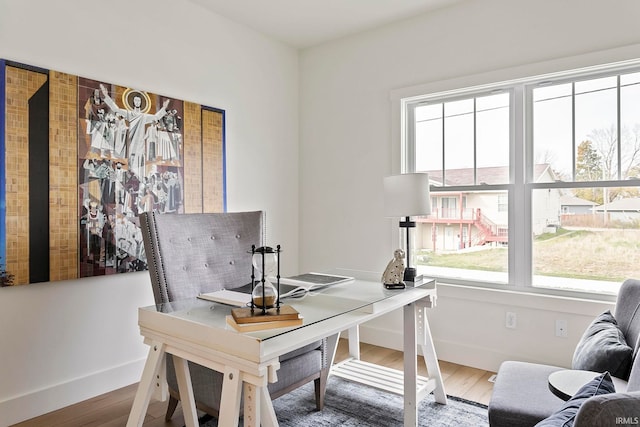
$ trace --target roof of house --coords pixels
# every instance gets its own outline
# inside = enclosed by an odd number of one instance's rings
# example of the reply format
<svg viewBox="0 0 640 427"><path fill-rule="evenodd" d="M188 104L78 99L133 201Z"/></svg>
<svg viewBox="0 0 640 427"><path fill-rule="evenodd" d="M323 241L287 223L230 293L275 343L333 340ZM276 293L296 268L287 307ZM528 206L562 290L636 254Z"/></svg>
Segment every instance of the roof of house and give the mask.
<svg viewBox="0 0 640 427"><path fill-rule="evenodd" d="M640 198L623 198L625 199L616 200L612 202L598 206L594 208L597 211L605 211L605 207L607 211L640 211Z"/></svg>
<svg viewBox="0 0 640 427"><path fill-rule="evenodd" d="M509 183L509 166L499 166L497 167L486 167L476 168L476 172L477 184L487 184L492 185ZM450 186L474 185L474 168L465 168L461 169L445 169L445 185ZM548 164L536 164L534 169L535 181L539 181L543 174L548 171L552 179L555 179L555 175ZM425 171L429 176L430 181L440 185L443 181L442 170L434 170L432 171Z"/></svg>
<svg viewBox="0 0 640 427"><path fill-rule="evenodd" d="M564 195L560 197L560 204L563 206L594 206L598 204L595 202L570 195Z"/></svg>

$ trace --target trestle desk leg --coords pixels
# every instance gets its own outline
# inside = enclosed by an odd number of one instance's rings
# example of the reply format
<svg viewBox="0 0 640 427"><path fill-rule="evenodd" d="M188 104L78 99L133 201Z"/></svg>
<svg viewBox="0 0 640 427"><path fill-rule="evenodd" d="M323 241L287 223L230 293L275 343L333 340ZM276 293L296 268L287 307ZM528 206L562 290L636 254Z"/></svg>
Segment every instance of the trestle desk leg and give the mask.
<svg viewBox="0 0 640 427"><path fill-rule="evenodd" d="M174 355L173 358L180 396L186 427L198 427L199 424L190 374L187 360Z"/></svg>
<svg viewBox="0 0 640 427"><path fill-rule="evenodd" d="M404 352L404 427L413 427L417 426L417 361L416 338L416 317L415 304L411 303L404 306L403 311L404 337L404 342L403 346Z"/></svg>
<svg viewBox="0 0 640 427"><path fill-rule="evenodd" d="M237 427L239 420L240 404L242 389L242 380L239 369L227 367L224 373L219 415L219 425L222 426Z"/></svg>
<svg viewBox="0 0 640 427"><path fill-rule="evenodd" d="M149 352L138 387L126 426L129 427L142 427L146 413L154 387L154 381L160 369L161 363L164 359L165 349L165 344L153 342L150 346Z"/></svg>
<svg viewBox="0 0 640 427"><path fill-rule="evenodd" d="M418 318L420 322L420 343L429 378L435 380L435 388L433 392L436 402L442 404L447 404L447 398L441 372L437 358L428 320L426 313L426 308L422 307L416 307L418 314Z"/></svg>
<svg viewBox="0 0 640 427"><path fill-rule="evenodd" d="M262 387L251 386L256 390L256 394L258 399L259 407L259 418L260 424L255 426L258 427L260 425L264 427L278 427L278 423L277 419L270 395L266 386ZM246 422L246 414L245 417L245 425L249 425Z"/></svg>
<svg viewBox="0 0 640 427"><path fill-rule="evenodd" d="M348 334L349 354L353 359L360 360L360 346L359 329L359 325L356 325L348 329Z"/></svg>

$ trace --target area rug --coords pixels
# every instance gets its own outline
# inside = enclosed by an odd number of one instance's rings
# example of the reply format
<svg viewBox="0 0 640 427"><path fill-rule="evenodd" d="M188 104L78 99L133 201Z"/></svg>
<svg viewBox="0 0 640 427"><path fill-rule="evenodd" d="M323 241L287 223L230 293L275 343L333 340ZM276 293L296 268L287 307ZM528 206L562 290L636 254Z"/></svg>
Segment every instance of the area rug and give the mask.
<svg viewBox="0 0 640 427"><path fill-rule="evenodd" d="M313 381L273 401L274 408L281 427L351 427L355 426L390 427L403 425L403 397L333 376L328 381L325 398L325 408L321 411L316 411L314 395ZM433 394L420 401L418 417L419 426L430 427L488 427L487 407L481 404L449 396L447 405L442 405L435 402ZM201 427L217 427L217 420L209 417L201 420Z"/></svg>

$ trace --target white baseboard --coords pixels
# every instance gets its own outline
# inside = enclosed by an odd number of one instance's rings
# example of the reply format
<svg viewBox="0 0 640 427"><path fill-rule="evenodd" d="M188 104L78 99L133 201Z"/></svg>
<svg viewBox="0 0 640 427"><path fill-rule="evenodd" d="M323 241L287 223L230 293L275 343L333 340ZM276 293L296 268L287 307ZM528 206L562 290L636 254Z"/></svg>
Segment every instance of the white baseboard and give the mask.
<svg viewBox="0 0 640 427"><path fill-rule="evenodd" d="M522 360L522 355L512 355L499 352L489 348L469 345L461 343L434 339L434 344L437 356L439 360L450 362L479 369L496 372L503 360ZM403 336L402 331L388 330L383 330L379 328L369 326L365 324L360 326L360 338L362 342L396 350L402 351L403 345ZM417 351L421 354L419 347Z"/></svg>
<svg viewBox="0 0 640 427"><path fill-rule="evenodd" d="M514 355L507 355L503 353L497 352L489 348L483 347L472 346L454 342L450 342L439 340L435 340L434 344L436 348L438 359L456 364L475 368L493 372L497 372L500 365L504 360L522 360Z"/></svg>
<svg viewBox="0 0 640 427"><path fill-rule="evenodd" d="M123 387L139 381L146 358L94 373L62 383L10 398L0 402L0 426L6 427L85 400Z"/></svg>

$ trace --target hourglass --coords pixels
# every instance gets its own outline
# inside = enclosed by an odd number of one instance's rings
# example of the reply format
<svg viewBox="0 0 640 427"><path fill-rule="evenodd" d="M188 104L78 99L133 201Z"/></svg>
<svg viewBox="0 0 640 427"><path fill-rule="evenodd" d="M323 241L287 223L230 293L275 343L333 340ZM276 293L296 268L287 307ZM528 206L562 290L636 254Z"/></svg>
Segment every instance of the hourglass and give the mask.
<svg viewBox="0 0 640 427"><path fill-rule="evenodd" d="M280 245L277 246L276 250L268 246L264 246L257 248L252 244L252 283L255 283L255 270L258 270L258 281L252 292L252 308L261 308L264 315L267 309L275 307L280 308L278 289L271 283L269 277L273 276L274 270L278 269L276 277L278 281L278 287L279 289L279 263Z"/></svg>

